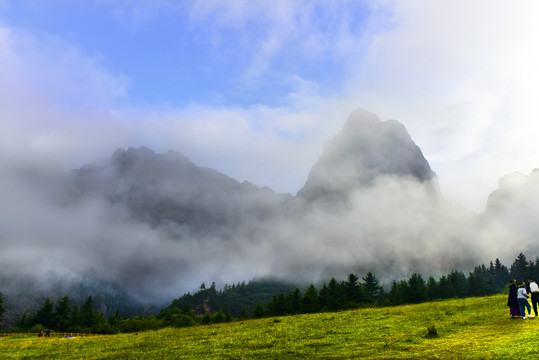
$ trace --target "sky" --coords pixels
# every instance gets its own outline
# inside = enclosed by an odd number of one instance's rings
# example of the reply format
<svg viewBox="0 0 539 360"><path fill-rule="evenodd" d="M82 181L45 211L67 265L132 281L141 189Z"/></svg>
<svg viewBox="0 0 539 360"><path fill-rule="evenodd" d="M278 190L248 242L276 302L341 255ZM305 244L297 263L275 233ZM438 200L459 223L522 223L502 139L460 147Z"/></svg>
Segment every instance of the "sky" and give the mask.
<svg viewBox="0 0 539 360"><path fill-rule="evenodd" d="M21 161L51 162L64 169L77 168L97 158L107 158L118 148L146 146L162 154L170 149L180 152L198 165L210 167L242 181L294 194L303 186L325 143L341 130L349 114L360 106L384 119L395 119L403 123L439 178L442 194L448 201L480 212L502 176L515 172L530 174L539 164L537 106L539 88L539 3L530 0L509 3L504 1L270 1L68 0L0 0L0 166Z"/></svg>

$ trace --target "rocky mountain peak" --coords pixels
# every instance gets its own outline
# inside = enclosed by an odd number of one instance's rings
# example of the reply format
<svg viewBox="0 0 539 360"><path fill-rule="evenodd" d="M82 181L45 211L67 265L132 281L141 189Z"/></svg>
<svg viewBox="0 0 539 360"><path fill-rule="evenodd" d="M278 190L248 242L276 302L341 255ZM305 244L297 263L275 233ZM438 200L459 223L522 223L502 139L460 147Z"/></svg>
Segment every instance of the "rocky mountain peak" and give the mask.
<svg viewBox="0 0 539 360"><path fill-rule="evenodd" d="M435 174L419 148L413 141L403 125L397 121L393 120L381 121L377 116L362 109L358 109L350 115L342 131L326 144L323 152L312 169L305 185L298 193L299 196L312 200L319 198L332 197L340 198L355 189L368 186L374 182L377 177L384 175L393 175L401 177L410 177L422 182L427 182L436 178Z"/></svg>

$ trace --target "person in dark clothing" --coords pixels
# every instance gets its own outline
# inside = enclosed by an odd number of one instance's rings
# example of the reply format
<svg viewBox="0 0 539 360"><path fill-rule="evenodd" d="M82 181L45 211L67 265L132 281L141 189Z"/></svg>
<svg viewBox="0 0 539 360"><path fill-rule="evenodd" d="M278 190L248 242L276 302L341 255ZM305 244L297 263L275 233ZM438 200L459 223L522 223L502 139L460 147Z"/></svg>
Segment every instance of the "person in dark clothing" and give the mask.
<svg viewBox="0 0 539 360"><path fill-rule="evenodd" d="M507 304L510 308L510 314L511 318L520 316L519 303L518 305L517 294L517 284L516 280L512 280L509 284L509 294Z"/></svg>
<svg viewBox="0 0 539 360"><path fill-rule="evenodd" d="M534 312L536 317L538 316L537 305L539 301L539 286L532 278L528 278L529 293L531 294L531 300Z"/></svg>

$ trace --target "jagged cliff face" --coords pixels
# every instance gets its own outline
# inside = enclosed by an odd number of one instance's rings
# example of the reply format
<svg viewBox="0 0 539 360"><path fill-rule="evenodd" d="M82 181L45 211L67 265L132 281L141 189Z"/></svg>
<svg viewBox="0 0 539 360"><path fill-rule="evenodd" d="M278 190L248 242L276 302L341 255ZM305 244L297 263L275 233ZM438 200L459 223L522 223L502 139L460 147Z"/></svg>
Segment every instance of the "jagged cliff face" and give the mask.
<svg viewBox="0 0 539 360"><path fill-rule="evenodd" d="M308 200L327 199L341 199L357 189L369 187L381 176L393 176L413 179L426 184L435 181L436 177L418 146L414 143L403 125L394 120L380 121L377 116L362 110L358 110L350 115L342 131L332 140L327 143L318 161L312 168L305 186L298 192L299 196Z"/></svg>

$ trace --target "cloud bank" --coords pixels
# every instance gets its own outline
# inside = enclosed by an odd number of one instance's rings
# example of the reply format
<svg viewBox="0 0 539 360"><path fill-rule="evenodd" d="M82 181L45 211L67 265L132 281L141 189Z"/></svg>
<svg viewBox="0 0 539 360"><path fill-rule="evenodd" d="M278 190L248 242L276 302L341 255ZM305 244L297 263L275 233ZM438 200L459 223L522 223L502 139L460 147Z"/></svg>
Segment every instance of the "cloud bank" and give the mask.
<svg viewBox="0 0 539 360"><path fill-rule="evenodd" d="M206 281L233 281L261 275L295 273L304 278L354 270L355 258L363 259L357 270L376 268L389 272L434 267L447 270L457 259L473 264L496 257L509 262L517 251L534 250L533 206L521 214L516 210L480 220L459 206L482 212L489 196L501 176L516 171L528 175L537 165L536 112L539 78L538 4L529 0L509 5L501 1L411 3L407 1L312 3L280 1L270 5L243 1L192 1L181 7L170 1L110 2L96 1L125 34L144 43L157 23L175 20L176 43L196 44L192 79L148 88L140 76L128 70L135 65L121 62L105 51L91 50L80 37L12 24L8 16L0 15L0 165L2 180L2 263L17 274L46 276L51 272L79 279L84 274L122 282L150 297L154 287L177 293ZM147 146L162 154L172 148L186 155L198 165L212 167L236 179L294 195L303 186L326 141L342 128L349 113L360 105L384 118L402 121L438 175L441 192L451 205L432 205L421 186L389 177L381 179L367 192L354 193L349 209L332 214L312 207L301 217L274 217L247 230L238 231L238 241L221 242L221 234L201 240L188 237L190 229L175 229L191 240L178 243L167 232L133 219L127 208L92 197L70 208L53 205L46 194L55 193L65 171L108 156L118 147ZM141 95L166 96L162 87L183 94L178 104L172 96L153 104L135 102ZM146 61L167 56L145 47ZM2 12L16 7L12 1L0 2ZM157 65L144 70L158 76ZM392 260L381 264L377 257L383 255ZM167 68L171 77L180 70ZM26 182L33 176L39 183ZM213 259L200 265L199 259Z"/></svg>
<svg viewBox="0 0 539 360"><path fill-rule="evenodd" d="M2 280L19 279L18 283L39 283L45 292L54 282L108 287L117 293L127 293L144 302L162 302L196 288L201 282L232 283L260 277L276 277L305 283L371 271L384 281L407 276L414 272L437 275L456 269L467 269L498 257L507 263L520 251L536 253L535 237L539 231L534 220L537 176L514 175L503 179L490 198L488 211L480 216L446 202L440 194L436 178L426 164L421 163L421 152L414 152L413 158L396 163L390 156L378 157L387 150L401 156L416 148L403 127L394 121L381 123L377 118L355 129L363 138L356 139L349 124L327 145L318 163L314 166L305 189L297 197L276 194L248 183L241 183L214 170L197 166L178 153L156 154L147 148L118 150L109 159L99 160L69 174L46 163L20 164L2 173L2 196L10 206L1 207L3 250L0 260L6 267ZM345 186L335 188L327 179L336 175ZM342 150L358 155L353 159L339 159ZM375 130L378 123L387 124L389 131ZM328 191L339 196L321 196ZM395 149L395 139L402 140Z"/></svg>
<svg viewBox="0 0 539 360"><path fill-rule="evenodd" d="M386 118L395 118L404 123L439 175L442 191L449 200L481 212L497 178L514 171L528 173L536 166L532 155L536 150L535 100L539 91L537 24L538 6L529 0L510 6L501 1L467 4L396 1L324 3L279 2L270 4L243 2L190 2L183 6L167 1L153 2L95 2L118 23L119 30L145 41L150 27L177 19L176 31L180 40L195 43L214 83L224 85L199 99L186 97L183 106L166 105L171 102L139 105L130 98L144 86L134 73L126 76L107 54L87 51L83 42L76 44L60 36L0 23L2 126L3 152L18 153L24 150L32 156L46 156L68 169L110 154L116 147L147 146L161 152L174 149L189 155L197 163L215 168L237 178L293 194L298 191L327 138L338 131L351 111L360 105ZM198 86L196 80L186 83L166 84L184 94L183 86ZM220 82L229 67L229 78ZM8 2L3 8L16 7Z"/></svg>

